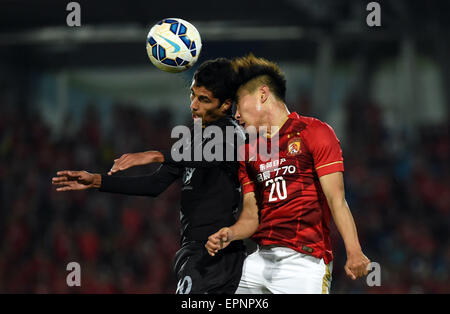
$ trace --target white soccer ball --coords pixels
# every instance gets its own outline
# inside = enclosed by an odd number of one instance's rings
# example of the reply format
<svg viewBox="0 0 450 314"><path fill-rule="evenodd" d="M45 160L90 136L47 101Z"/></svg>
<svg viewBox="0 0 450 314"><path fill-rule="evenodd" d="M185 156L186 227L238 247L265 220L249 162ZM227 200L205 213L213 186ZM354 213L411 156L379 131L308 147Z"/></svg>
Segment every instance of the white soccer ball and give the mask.
<svg viewBox="0 0 450 314"><path fill-rule="evenodd" d="M148 34L146 47L148 56L153 64L158 68L164 71L171 72L181 72L186 70L193 66L198 59L202 47L200 34L194 26L187 21L177 18L167 18L162 20L152 27Z"/></svg>

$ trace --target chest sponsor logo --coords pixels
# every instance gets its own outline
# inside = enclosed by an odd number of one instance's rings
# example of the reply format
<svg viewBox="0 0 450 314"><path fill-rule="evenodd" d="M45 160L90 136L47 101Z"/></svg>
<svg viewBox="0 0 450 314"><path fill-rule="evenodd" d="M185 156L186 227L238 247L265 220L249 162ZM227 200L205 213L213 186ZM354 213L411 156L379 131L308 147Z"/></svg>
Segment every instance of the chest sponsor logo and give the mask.
<svg viewBox="0 0 450 314"><path fill-rule="evenodd" d="M277 167L282 165L287 160L284 158L279 159L281 160L275 160L260 164L259 166L260 168L260 172L274 168L278 168Z"/></svg>

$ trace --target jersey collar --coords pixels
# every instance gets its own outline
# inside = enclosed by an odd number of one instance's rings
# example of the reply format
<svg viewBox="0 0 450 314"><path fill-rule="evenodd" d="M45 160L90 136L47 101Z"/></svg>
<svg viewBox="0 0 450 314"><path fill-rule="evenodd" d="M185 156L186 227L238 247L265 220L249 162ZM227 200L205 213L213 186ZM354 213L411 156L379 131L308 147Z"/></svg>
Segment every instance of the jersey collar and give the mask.
<svg viewBox="0 0 450 314"><path fill-rule="evenodd" d="M275 136L276 134L281 133L282 133L289 123L287 123L289 119L295 119L299 118L299 115L295 112L291 112L285 119L281 125L275 133L269 136L267 136L267 138L271 138Z"/></svg>

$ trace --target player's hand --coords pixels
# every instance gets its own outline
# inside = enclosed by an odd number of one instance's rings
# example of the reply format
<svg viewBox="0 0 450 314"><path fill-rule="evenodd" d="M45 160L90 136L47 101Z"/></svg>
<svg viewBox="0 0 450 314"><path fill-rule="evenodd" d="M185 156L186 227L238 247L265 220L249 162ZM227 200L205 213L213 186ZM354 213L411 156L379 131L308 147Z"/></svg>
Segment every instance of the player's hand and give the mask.
<svg viewBox="0 0 450 314"><path fill-rule="evenodd" d="M225 227L210 236L209 236L208 240L205 246L208 252L211 256L213 256L220 250L225 248L230 244L233 239L232 229Z"/></svg>
<svg viewBox="0 0 450 314"><path fill-rule="evenodd" d="M124 154L119 158L114 160L114 163L111 169L108 173L109 176L119 171L122 171L129 168L136 166L140 166L156 162L164 162L162 153L157 151L145 151L147 152L132 153Z"/></svg>
<svg viewBox="0 0 450 314"><path fill-rule="evenodd" d="M57 187L56 191L68 191L85 190L91 188L99 188L101 184L101 176L98 174L92 174L85 171L73 171L65 170L63 171L57 171L57 177L52 177L52 184L59 187Z"/></svg>
<svg viewBox="0 0 450 314"><path fill-rule="evenodd" d="M347 261L344 267L346 273L348 277L349 277L353 280L355 280L360 277L362 277L368 274L368 265L370 264L370 260L365 256L361 250L359 250L355 252L351 252L347 253Z"/></svg>

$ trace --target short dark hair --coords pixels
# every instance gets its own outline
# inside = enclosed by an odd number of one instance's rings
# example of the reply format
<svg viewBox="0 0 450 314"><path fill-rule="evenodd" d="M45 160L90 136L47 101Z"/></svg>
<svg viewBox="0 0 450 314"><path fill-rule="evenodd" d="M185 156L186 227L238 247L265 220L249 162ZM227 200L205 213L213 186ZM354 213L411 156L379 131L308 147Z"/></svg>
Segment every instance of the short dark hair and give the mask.
<svg viewBox="0 0 450 314"><path fill-rule="evenodd" d="M239 87L252 81L256 84L249 87L253 89L262 84L267 85L272 92L279 100L286 101L286 79L279 66L272 62L265 59L256 57L252 53L244 57L237 58L232 61L235 74L235 84Z"/></svg>
<svg viewBox="0 0 450 314"><path fill-rule="evenodd" d="M200 65L194 74L195 85L204 87L210 91L211 91L214 97L219 99L220 105L224 102L229 99L233 102L235 101L237 86L234 77L234 73L231 60L224 58L219 58L206 61ZM231 109L229 113L231 115Z"/></svg>

